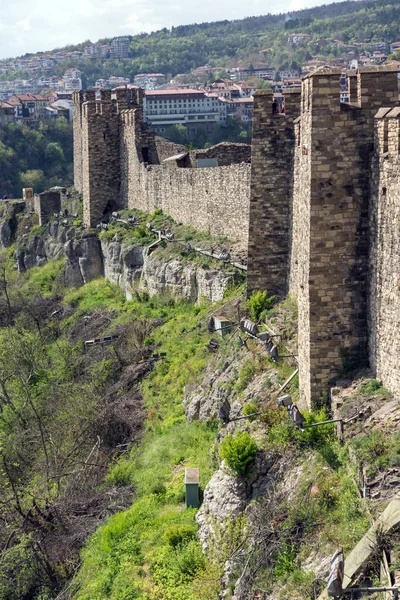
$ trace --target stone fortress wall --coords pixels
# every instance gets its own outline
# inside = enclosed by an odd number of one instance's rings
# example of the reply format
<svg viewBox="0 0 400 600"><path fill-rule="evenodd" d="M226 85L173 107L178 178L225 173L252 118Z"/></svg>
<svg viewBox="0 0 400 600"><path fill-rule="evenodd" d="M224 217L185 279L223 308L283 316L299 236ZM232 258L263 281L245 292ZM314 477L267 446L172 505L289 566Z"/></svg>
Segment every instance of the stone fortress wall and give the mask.
<svg viewBox="0 0 400 600"><path fill-rule="evenodd" d="M74 147L75 157L75 187L83 193L85 224L96 225L106 211L124 206L150 211L160 208L176 220L216 235L225 235L243 241L248 246L248 293L262 288L281 297L289 292L297 298L299 310L299 364L301 403L308 406L325 403L328 388L344 367L368 359L378 378L400 397L400 376L396 369L400 353L400 252L400 191L398 86L396 69L364 68L349 73L350 104L340 104L340 70L318 69L303 80L301 91L290 90L285 93L285 114L274 111L273 94L267 90L255 94L251 160L249 164L248 146L221 144L207 150L185 153L181 147L158 138L142 124L142 90L104 91L99 102L91 92L75 93ZM199 159L218 159L218 166L197 169Z"/></svg>
<svg viewBox="0 0 400 600"><path fill-rule="evenodd" d="M382 141L388 139L388 126L381 123L397 123L397 109L389 110L399 104L397 70L361 69L349 72L350 104L340 103L339 70L321 69L303 79L298 117L271 114L272 97L264 92L256 93L250 209L249 272L248 281L249 291L262 288L282 296L289 292L297 298L299 313L299 369L301 398L304 405L325 404L327 389L346 366L361 364L368 358L378 378L400 396L400 379L395 369L400 355L400 345L397 341L400 312L398 281L400 274L398 219L400 191L397 169L398 153L390 159L383 154ZM288 164L286 188L278 184L275 168L268 183L262 168L265 163L276 166L277 159ZM384 119L375 118L381 106L386 106ZM393 154L396 135L391 124L391 146ZM385 188L384 201L380 196ZM272 144L280 150L274 152Z"/></svg>
<svg viewBox="0 0 400 600"><path fill-rule="evenodd" d="M369 359L372 368L389 389L400 395L400 372L399 368L400 346L400 108L383 108L376 115L375 150L371 171L372 175L371 198L369 220L370 242L369 265L370 272L368 314L369 348Z"/></svg>
<svg viewBox="0 0 400 600"><path fill-rule="evenodd" d="M228 236L247 244L250 183L250 146L245 144L220 144L209 149L200 151L184 152L182 147L158 137L143 124L143 91L139 89L117 89L113 95L110 90L102 90L100 100L96 100L94 92L88 91L84 94L77 92L74 96L74 141L75 186L83 195L85 225L94 226L100 222L106 212L123 207L135 208L150 212L158 208L178 221L214 235ZM207 168L197 168L197 161L202 158L216 159L219 165Z"/></svg>

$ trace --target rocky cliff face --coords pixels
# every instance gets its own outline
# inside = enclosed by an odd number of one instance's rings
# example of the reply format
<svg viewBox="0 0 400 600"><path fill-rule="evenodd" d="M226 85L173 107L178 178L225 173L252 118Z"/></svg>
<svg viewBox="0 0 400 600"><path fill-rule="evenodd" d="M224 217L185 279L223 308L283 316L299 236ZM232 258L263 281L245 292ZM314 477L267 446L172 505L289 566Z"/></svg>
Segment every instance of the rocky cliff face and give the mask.
<svg viewBox="0 0 400 600"><path fill-rule="evenodd" d="M35 266L41 266L51 259L66 258L65 275L65 286L70 287L78 287L96 278L105 277L125 290L134 284L138 284L149 291L150 295L167 293L196 302L203 298L214 302L222 299L227 288L233 277L217 269L207 269L193 263L182 264L178 259L165 259L161 250L149 255L145 246L131 246L117 240L110 241L105 239L100 240L95 233L82 233L73 227L66 227L56 222L50 222L44 235L31 235L25 234L17 239L16 260L20 273ZM8 246L12 236L9 220L0 221L0 242L3 247Z"/></svg>
<svg viewBox="0 0 400 600"><path fill-rule="evenodd" d="M193 266L190 264L183 265L180 261L176 259L166 262L163 261L159 253L146 257L143 266L143 283L150 294L161 294L167 291L179 297L183 297L193 301L197 301L203 298L213 302L221 300L229 284L232 280L232 276L228 275L217 269L205 269L199 266Z"/></svg>

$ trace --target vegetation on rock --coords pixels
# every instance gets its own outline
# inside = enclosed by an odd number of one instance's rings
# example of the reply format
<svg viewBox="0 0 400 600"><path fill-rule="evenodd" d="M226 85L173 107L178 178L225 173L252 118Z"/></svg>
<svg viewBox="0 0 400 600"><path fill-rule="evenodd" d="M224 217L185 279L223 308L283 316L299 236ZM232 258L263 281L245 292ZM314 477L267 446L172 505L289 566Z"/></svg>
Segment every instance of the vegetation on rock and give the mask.
<svg viewBox="0 0 400 600"><path fill-rule="evenodd" d="M225 460L228 466L236 475L244 475L248 466L255 458L257 451L257 445L255 441L248 432L244 431L235 435L227 435L223 440L221 444L220 451L221 458Z"/></svg>
<svg viewBox="0 0 400 600"><path fill-rule="evenodd" d="M14 268L14 247L0 255L0 547L0 598L6 600L49 600L61 592L72 600L216 600L222 584L229 595L240 583L248 595L258 588L286 597L298 593L302 599L315 597L322 585L308 559L317 552L326 558L338 544L349 552L365 532L380 505L360 496L358 478L361 467L369 477L398 467L399 441L397 432L383 438L377 430L364 431L355 423L346 432L346 444L339 444L331 424L299 431L276 401L276 392L297 365L290 358L273 362L261 344L249 338L244 346L236 336L218 337L219 347L215 354L207 350L212 334L207 330L211 314L225 314L233 321L247 309L242 287L232 285L221 302L192 304L170 294L149 297L148 291L132 287L132 300L127 300L119 287L105 280L96 280L78 289L64 289L64 261L51 261L20 276ZM185 508L184 470L188 467L199 467L201 497L222 459L239 479L221 474L248 495L239 514L208 515L210 533L205 550L198 537L197 510ZM270 307L267 294L260 294L251 305L267 326L281 332L280 349L289 355L295 348L297 306L291 297ZM377 380L364 378L343 403L343 415L353 415L355 399L383 404L390 396ZM221 397L228 400L240 416L261 415L227 424L228 432L222 439L216 417ZM210 418L186 420L183 398L190 400L190 389L202 403L211 398ZM308 424L324 421L330 416L326 410L303 412ZM209 241L196 232L178 225L181 236L192 236L198 244ZM112 344L85 344L109 334L116 335ZM287 389L295 402L299 398L297 376ZM157 211L151 221L163 227L167 218ZM113 235L120 233L128 244L130 232L115 228Z"/></svg>

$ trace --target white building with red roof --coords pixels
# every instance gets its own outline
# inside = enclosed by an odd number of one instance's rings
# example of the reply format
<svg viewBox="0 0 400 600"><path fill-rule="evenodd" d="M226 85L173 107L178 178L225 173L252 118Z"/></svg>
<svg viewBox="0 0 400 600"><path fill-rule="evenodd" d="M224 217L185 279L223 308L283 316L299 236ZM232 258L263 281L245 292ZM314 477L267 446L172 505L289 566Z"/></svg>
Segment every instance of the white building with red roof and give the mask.
<svg viewBox="0 0 400 600"><path fill-rule="evenodd" d="M148 90L145 92L144 111L145 120L159 133L164 133L169 126L178 124L182 124L186 126L205 125L219 125L225 123L227 114L225 104L219 100L218 94L212 93L207 93L201 90L189 89L178 90L176 89L165 89L161 90Z"/></svg>

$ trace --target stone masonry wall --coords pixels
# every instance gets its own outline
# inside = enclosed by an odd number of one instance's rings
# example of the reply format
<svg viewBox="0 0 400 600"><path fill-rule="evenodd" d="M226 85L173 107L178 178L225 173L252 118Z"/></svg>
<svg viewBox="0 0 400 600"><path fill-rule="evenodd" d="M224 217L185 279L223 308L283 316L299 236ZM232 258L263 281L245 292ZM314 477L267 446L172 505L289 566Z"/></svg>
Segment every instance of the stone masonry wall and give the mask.
<svg viewBox="0 0 400 600"><path fill-rule="evenodd" d="M290 200L292 195L293 178L294 120L299 114L300 94L296 89L285 95L285 114L272 114L273 95L270 90L256 92L254 102L253 132L251 175L247 289L249 294L260 289L283 297L287 293L288 274L289 228Z"/></svg>
<svg viewBox="0 0 400 600"><path fill-rule="evenodd" d="M307 403L306 399L311 397L310 378L310 340L309 285L310 243L311 170L311 152L308 151L311 146L311 113L310 109L311 95L311 80L309 79L303 83L301 105L301 116L294 121L295 133L294 168L294 175L293 194L290 209L290 237L288 285L290 294L297 298L298 305L299 367L299 380L301 384L301 394L303 403Z"/></svg>
<svg viewBox="0 0 400 600"><path fill-rule="evenodd" d="M325 404L328 388L344 367L360 363L367 358L367 307L369 235L368 208L371 191L371 163L374 144L374 116L383 102L392 107L398 103L397 74L394 69L365 68L349 74L352 104L340 104L339 70L321 68L303 80L300 105L289 97L285 98L286 116L272 114L272 97L266 92L256 93L253 126L252 165L248 259L248 293L258 289L266 289L271 293L283 295L288 291L297 297L299 310L299 365L301 401L303 405Z"/></svg>
<svg viewBox="0 0 400 600"><path fill-rule="evenodd" d="M121 164L123 168L121 175L122 186L121 191L124 195L124 200L130 208L135 208L152 213L157 207L175 220L215 235L227 236L247 244L248 234L247 226L249 217L250 164L236 164L229 166L198 169L188 168L170 169L165 165L146 165L141 159L138 149L139 142L136 132L135 121L137 116L134 110L124 113L120 140L121 144Z"/></svg>
<svg viewBox="0 0 400 600"><path fill-rule="evenodd" d="M367 338L368 205L370 192L370 170L373 146L373 118L380 98L384 98L393 105L397 102L397 77L394 72L371 70L359 70L357 104L348 106L339 102L339 71L321 70L303 80L302 113L297 136L295 166L295 183L292 207L292 243L289 280L292 292L297 292L299 308L299 354L301 398L303 403L325 403L328 386L344 367L359 363L367 358Z"/></svg>
<svg viewBox="0 0 400 600"><path fill-rule="evenodd" d="M372 168L373 180L370 208L370 269L368 314L370 363L378 379L400 399L400 372L399 368L400 346L400 177L400 108L379 110L376 122L376 149Z"/></svg>
<svg viewBox="0 0 400 600"><path fill-rule="evenodd" d="M157 163L161 163L165 159L185 151L183 145L172 142L166 139L159 136L154 136L157 155L157 161L153 161Z"/></svg>
<svg viewBox="0 0 400 600"><path fill-rule="evenodd" d="M292 281L298 281L299 315L299 358L302 401L308 403L325 403L328 386L344 367L359 363L367 354L367 329L368 205L370 190L370 168L373 145L373 117L378 99L383 97L394 105L397 100L397 77L394 72L358 71L358 105L351 106L339 102L339 71L318 71L305 79L300 135L304 139L296 149L301 155L300 161L310 153L309 175L305 166L300 167L303 179L310 176L310 185L304 182L305 197L294 198L293 205L304 202L303 210L309 200L309 237L304 230L304 215L300 215L300 224L297 229L309 243L303 255L304 241L300 242L297 249L292 248L292 262L295 256L300 257L300 280L294 275Z"/></svg>
<svg viewBox="0 0 400 600"><path fill-rule="evenodd" d="M35 194L34 199L34 209L39 218L39 225L41 226L47 223L50 217L55 213L59 213L61 209L61 193L58 191L46 191L39 194Z"/></svg>
<svg viewBox="0 0 400 600"><path fill-rule="evenodd" d="M400 390L400 379L396 371L400 350L397 333L400 322L399 301L399 240L398 226L400 215L399 114L390 110L398 104L397 69L363 68L349 73L351 103L340 104L339 70L319 69L303 80L301 96L296 89L285 93L285 114L273 114L273 96L268 90L255 94L251 165L241 160L227 166L220 166L224 155L218 147L205 151L218 153L219 166L208 168L177 168L173 163L159 164L170 149L158 149L154 133L143 127L140 89L132 101L125 100L126 90L117 90L116 101L103 97L100 103L89 95L82 105L82 127L77 123L75 129L82 136L76 147L76 155L81 151L85 223L91 224L100 219L109 201L150 212L158 207L177 221L216 235L225 235L248 244L248 293L261 289L282 297L289 291L299 300L299 364L301 404L325 404L329 385L335 381L344 366L361 364L360 359L368 358L378 377L393 391ZM80 169L77 165L76 176L79 185Z"/></svg>
<svg viewBox="0 0 400 600"><path fill-rule="evenodd" d="M218 159L218 166L229 166L233 164L246 163L250 163L251 159L251 144L238 143L222 142L209 148L198 150L194 150L190 152L191 167L196 168L197 166L197 159L208 158L214 158Z"/></svg>
<svg viewBox="0 0 400 600"><path fill-rule="evenodd" d="M81 193L83 188L82 173L82 105L83 97L82 92L73 92L73 153L74 175L74 188Z"/></svg>
<svg viewBox="0 0 400 600"><path fill-rule="evenodd" d="M83 218L85 223L92 227L101 221L103 214L108 209L118 208L119 202L120 173L119 166L119 120L115 104L111 101L111 90L101 90L101 102L96 101L94 91L86 92L85 101L82 106L82 168Z"/></svg>

